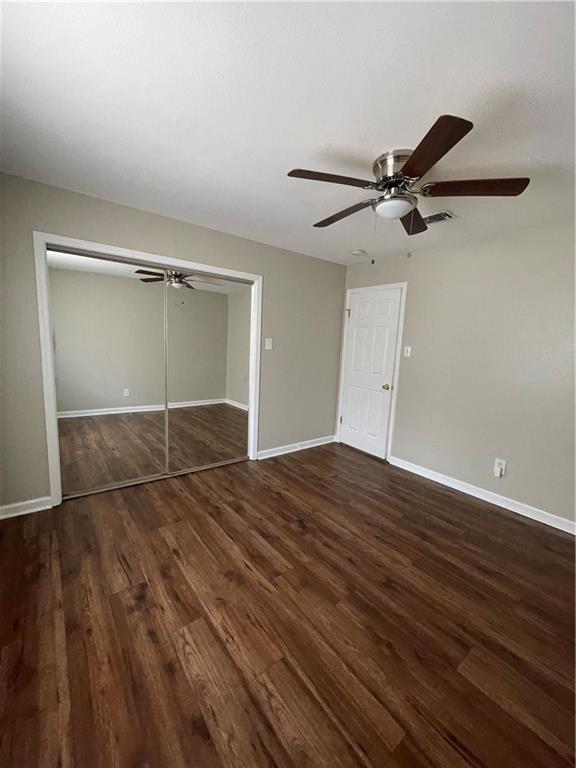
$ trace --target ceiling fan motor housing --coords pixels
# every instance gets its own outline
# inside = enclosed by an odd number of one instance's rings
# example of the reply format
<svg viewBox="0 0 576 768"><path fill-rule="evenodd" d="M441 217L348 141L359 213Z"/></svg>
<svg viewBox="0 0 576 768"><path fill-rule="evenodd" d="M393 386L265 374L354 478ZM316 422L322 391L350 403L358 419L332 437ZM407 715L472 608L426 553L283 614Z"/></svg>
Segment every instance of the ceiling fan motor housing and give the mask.
<svg viewBox="0 0 576 768"><path fill-rule="evenodd" d="M385 182L392 179L399 174L403 166L412 153L412 150L406 149L397 149L383 154L376 159L373 165L373 172L378 183Z"/></svg>
<svg viewBox="0 0 576 768"><path fill-rule="evenodd" d="M401 170L412 153L410 149L397 149L383 154L377 158L373 165L373 172L376 178L377 188L385 193L372 203L373 210L381 217L387 219L399 219L411 212L417 205L417 199L407 191L410 180L402 175Z"/></svg>

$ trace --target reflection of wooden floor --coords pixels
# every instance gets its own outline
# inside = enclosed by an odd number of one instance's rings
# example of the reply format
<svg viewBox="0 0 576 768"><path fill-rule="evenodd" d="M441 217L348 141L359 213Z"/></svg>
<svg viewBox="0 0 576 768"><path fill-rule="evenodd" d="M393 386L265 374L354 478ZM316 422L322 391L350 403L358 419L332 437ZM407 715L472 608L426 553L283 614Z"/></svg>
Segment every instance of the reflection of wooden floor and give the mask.
<svg viewBox="0 0 576 768"><path fill-rule="evenodd" d="M225 404L217 404L205 406L187 408L169 409L170 472L177 471L247 456L247 435L248 413L238 408Z"/></svg>
<svg viewBox="0 0 576 768"><path fill-rule="evenodd" d="M164 413L159 411L69 418L59 419L59 432L63 495L80 492L165 472ZM170 472L179 471L242 457L247 454L247 412L225 404L173 409L169 411L170 441Z"/></svg>
<svg viewBox="0 0 576 768"><path fill-rule="evenodd" d="M574 723L574 577L572 537L381 462L344 446L330 445L263 461L245 462L70 501L55 509L0 521L0 765L5 768L503 768L569 768L573 765Z"/></svg>

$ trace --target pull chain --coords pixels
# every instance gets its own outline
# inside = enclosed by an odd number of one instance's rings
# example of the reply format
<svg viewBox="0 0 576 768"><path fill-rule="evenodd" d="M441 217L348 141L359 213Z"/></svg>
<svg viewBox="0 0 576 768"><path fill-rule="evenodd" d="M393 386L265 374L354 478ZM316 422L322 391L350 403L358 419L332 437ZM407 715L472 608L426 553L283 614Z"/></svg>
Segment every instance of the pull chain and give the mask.
<svg viewBox="0 0 576 768"><path fill-rule="evenodd" d="M373 217L374 221L373 228L372 249L371 250L371 262L374 263L375 259L376 240L377 236L378 215L373 211Z"/></svg>

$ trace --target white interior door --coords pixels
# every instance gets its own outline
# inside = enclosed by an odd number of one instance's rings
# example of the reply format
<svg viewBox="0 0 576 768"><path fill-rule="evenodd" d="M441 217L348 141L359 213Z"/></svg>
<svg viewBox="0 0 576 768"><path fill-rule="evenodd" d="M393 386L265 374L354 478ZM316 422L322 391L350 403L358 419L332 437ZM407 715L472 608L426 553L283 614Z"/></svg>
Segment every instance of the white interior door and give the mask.
<svg viewBox="0 0 576 768"><path fill-rule="evenodd" d="M401 287L349 292L349 316L346 320L345 346L343 359L340 440L344 443L382 458L386 458L393 386L396 349L398 341Z"/></svg>

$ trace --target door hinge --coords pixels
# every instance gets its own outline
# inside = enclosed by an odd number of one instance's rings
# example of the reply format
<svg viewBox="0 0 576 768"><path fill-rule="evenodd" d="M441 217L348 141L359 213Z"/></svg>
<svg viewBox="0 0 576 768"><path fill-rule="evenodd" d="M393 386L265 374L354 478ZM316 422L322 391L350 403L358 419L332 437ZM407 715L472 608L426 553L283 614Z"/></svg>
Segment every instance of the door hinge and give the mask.
<svg viewBox="0 0 576 768"><path fill-rule="evenodd" d="M347 317L350 318L350 311L352 311L348 308L347 310L346 308Z"/></svg>
<svg viewBox="0 0 576 768"><path fill-rule="evenodd" d="M339 418L339 422L341 425L342 421L342 416L340 416Z"/></svg>

